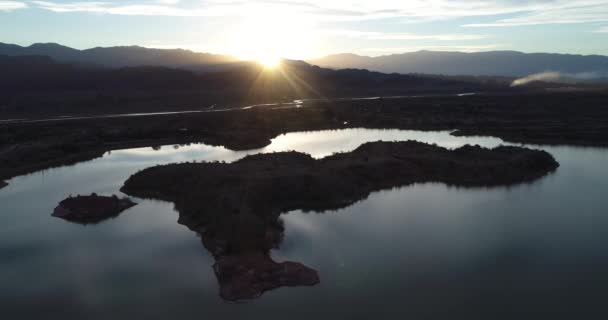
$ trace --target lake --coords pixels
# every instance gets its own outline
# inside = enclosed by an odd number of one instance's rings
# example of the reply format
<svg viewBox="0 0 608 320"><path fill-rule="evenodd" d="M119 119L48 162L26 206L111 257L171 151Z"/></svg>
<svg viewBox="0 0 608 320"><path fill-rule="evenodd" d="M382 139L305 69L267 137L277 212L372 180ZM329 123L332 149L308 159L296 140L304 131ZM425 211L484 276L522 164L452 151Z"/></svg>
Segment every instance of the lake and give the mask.
<svg viewBox="0 0 608 320"><path fill-rule="evenodd" d="M0 314L7 319L61 318L66 319L166 319L171 317L217 319L247 318L264 319L308 319L315 317L342 319L395 318L428 319L462 318L509 319L548 316L570 318L603 318L604 294L608 289L608 149L570 147L531 146L549 151L561 165L556 172L533 183L499 188L458 188L434 183L420 184L371 194L369 198L344 209L317 213L296 211L283 214L285 233L281 247L271 253L275 261L297 261L318 271L322 283L313 287L280 288L246 303L234 304L221 300L212 267L214 260L195 233L177 223L178 216L171 203L133 198L139 204L114 218L95 225L78 225L51 216L54 207L67 196L94 192L103 195L120 194L119 189L130 175L153 165L189 161L233 161L254 153L294 150L308 153L317 158L351 150L368 141L416 140L451 148L473 143L488 147L504 144L500 139L483 137L453 137L448 132L348 129L344 130L294 133L279 136L266 148L244 152L197 144L112 151L97 159L15 178L0 193Z"/></svg>

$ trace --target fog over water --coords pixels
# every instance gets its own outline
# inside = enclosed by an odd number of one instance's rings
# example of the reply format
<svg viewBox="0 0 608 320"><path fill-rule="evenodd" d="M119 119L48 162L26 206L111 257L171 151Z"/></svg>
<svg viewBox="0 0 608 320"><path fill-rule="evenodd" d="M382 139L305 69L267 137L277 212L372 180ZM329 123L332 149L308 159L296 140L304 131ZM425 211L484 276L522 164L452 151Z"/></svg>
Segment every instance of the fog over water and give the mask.
<svg viewBox="0 0 608 320"><path fill-rule="evenodd" d="M15 178L0 193L0 309L7 318L122 319L132 318L165 319L169 317L229 319L252 316L267 319L307 319L317 313L341 319L369 319L380 315L429 319L464 316L484 316L490 319L550 315L556 318L578 315L582 318L600 314L604 292L608 289L608 196L608 169L608 149L531 146L549 151L561 165L555 173L530 184L496 188L458 188L430 182L371 194L369 198L347 208L321 213L290 212L284 214L285 236L280 248L271 253L276 261L297 261L317 270L322 281L317 287L283 288L266 293L259 299L243 304L231 304L221 300L212 267L214 261L194 232L179 224L172 203L135 199L139 204L115 218L96 225L79 226L50 216L54 207L69 195L96 193L104 195L118 194L123 182L134 172L158 164L189 161L234 161L252 153L297 150L321 158L336 152L350 151L367 141L417 140L454 149L467 143L491 147L501 144L501 139L478 137L455 137L446 132L351 129L331 131L292 133L279 136L266 148L241 153L199 144L113 151L98 159Z"/></svg>

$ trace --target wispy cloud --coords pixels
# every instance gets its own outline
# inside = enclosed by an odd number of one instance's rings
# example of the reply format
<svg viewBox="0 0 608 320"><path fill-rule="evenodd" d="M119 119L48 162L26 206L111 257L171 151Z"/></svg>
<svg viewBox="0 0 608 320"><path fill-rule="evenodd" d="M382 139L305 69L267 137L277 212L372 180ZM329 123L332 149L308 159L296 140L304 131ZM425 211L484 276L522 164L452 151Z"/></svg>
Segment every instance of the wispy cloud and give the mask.
<svg viewBox="0 0 608 320"><path fill-rule="evenodd" d="M172 1L158 1L155 3L133 4L117 4L105 2L84 2L60 3L45 1L32 1L32 3L43 9L59 13L76 12L84 12L105 14L124 15L159 16L200 16L213 15L212 12L200 9L186 9L173 6L178 2Z"/></svg>
<svg viewBox="0 0 608 320"><path fill-rule="evenodd" d="M179 0L156 0L157 3L167 5L174 5L179 3L181 1Z"/></svg>
<svg viewBox="0 0 608 320"><path fill-rule="evenodd" d="M14 10L27 8L27 4L23 3L24 2L8 1L0 1L0 11L10 11Z"/></svg>
<svg viewBox="0 0 608 320"><path fill-rule="evenodd" d="M456 34L445 34L431 35L411 34L405 33L403 34L384 34L371 37L371 39L376 40L426 40L449 41L456 41L473 40L477 40L486 38L486 36L478 35Z"/></svg>
<svg viewBox="0 0 608 320"><path fill-rule="evenodd" d="M59 13L76 12L83 12L103 14L120 15L161 16L194 17L220 16L242 16L284 14L288 13L294 10L305 13L310 12L314 8L304 2L276 1L231 1L213 0L202 2L195 6L182 6L180 0L158 0L154 1L144 1L124 3L106 2L76 2L62 3L51 1L30 1L39 8Z"/></svg>
<svg viewBox="0 0 608 320"><path fill-rule="evenodd" d="M351 21L377 19L396 18L404 22L411 22L468 17L472 19L484 17L483 22L473 22L463 25L469 27L503 27L548 24L564 24L598 22L608 21L608 0L478 0L474 1L464 0L334 0L253 0L249 1L237 0L218 0L194 1L165 0L101 1L85 1L63 2L42 0L29 2L35 7L56 12L87 12L104 14L158 16L224 16L279 15L284 14L305 16L317 20L340 21ZM0 10L10 10L25 7L24 2L0 1ZM404 40L409 40L408 36L403 34ZM502 17L488 21L494 17Z"/></svg>
<svg viewBox="0 0 608 320"><path fill-rule="evenodd" d="M553 24L570 24L587 23L608 21L608 1L604 0L595 0L571 1L565 2L556 0L552 2L548 2L542 10L538 10L528 11L514 17L502 19L486 23L475 23L463 25L467 27L507 27L536 25Z"/></svg>

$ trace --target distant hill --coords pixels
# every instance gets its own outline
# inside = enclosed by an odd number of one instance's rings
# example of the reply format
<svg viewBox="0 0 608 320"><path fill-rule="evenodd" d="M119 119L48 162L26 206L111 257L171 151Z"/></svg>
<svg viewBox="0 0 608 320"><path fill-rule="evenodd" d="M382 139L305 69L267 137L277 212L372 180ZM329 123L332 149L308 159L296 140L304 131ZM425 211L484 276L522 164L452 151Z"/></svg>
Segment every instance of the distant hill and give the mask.
<svg viewBox="0 0 608 320"><path fill-rule="evenodd" d="M214 66L239 62L236 58L229 56L195 52L181 49L153 49L136 46L115 47L101 48L101 47L83 50L79 50L53 43L39 43L26 47L10 44L0 43L0 55L13 56L47 56L58 62L82 65L116 68L142 66L158 66L176 68L186 68L194 70L203 70Z"/></svg>
<svg viewBox="0 0 608 320"><path fill-rule="evenodd" d="M65 63L59 63L46 56L0 56L0 69L3 75L0 79L0 94L16 95L21 93L44 92L58 93L66 91L107 90L171 90L192 87L199 79L197 75L189 71L164 67L149 66L117 68L83 67Z"/></svg>
<svg viewBox="0 0 608 320"><path fill-rule="evenodd" d="M387 96L429 94L453 94L475 92L518 92L527 88L509 88L510 81L486 77L455 77L390 74L355 69L335 70L322 68L300 61L284 60L279 70L268 70L256 63L243 63L220 71L206 72L196 72L182 69L159 66L144 66L117 68L93 67L57 62L47 56L0 56L0 113L4 118L29 117L35 114L53 115L88 114L190 110L210 107L219 108L265 103L292 101L296 99Z"/></svg>
<svg viewBox="0 0 608 320"><path fill-rule="evenodd" d="M275 98L287 97L292 98L371 94L393 94L413 92L458 92L506 87L509 83L502 81L493 83L475 78L391 74L355 69L334 70L317 67L301 61L284 60L281 66L282 71L268 71L256 63L244 63L228 69L200 74L192 71L161 66L146 66L115 68L85 66L58 62L47 56L12 56L0 55L0 65L3 75L0 79L0 92L7 94L22 92L80 90L151 90L155 92L171 90L195 90L210 93L229 90L251 94L269 94Z"/></svg>
<svg viewBox="0 0 608 320"><path fill-rule="evenodd" d="M361 56L353 54L338 54L308 61L309 63L323 67L338 69L351 68L367 69L382 72L414 73L452 75L494 76L521 77L549 71L578 75L588 78L608 76L608 57L596 55L583 56L578 55L536 53L524 53L512 51L497 51L472 53L424 51L374 57Z"/></svg>
<svg viewBox="0 0 608 320"><path fill-rule="evenodd" d="M585 56L579 55L536 53L529 54L512 51L497 51L472 53L425 51L374 57L361 56L353 54L338 54L308 61L310 64L333 69L364 69L386 73L447 75L452 76L488 76L521 77L544 72L555 72L564 73L567 77L589 79L608 77L608 57L596 55ZM242 67L249 64L231 56L196 52L180 49L154 49L135 46L110 47L79 50L53 43L39 43L26 47L10 44L0 43L0 55L11 56L47 56L58 62L82 66L114 68L152 66L184 69L197 72L213 72Z"/></svg>

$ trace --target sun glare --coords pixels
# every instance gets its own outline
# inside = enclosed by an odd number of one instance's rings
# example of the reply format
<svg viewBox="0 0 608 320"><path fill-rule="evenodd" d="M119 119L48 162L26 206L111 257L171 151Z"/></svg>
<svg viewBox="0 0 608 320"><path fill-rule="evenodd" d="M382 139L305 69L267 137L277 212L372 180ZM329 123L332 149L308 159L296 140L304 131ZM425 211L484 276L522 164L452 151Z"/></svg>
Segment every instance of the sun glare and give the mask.
<svg viewBox="0 0 608 320"><path fill-rule="evenodd" d="M230 33L230 39L229 52L244 60L256 61L270 69L276 68L280 65L282 58L293 59L301 59L308 58L314 50L313 45L314 36L313 33L313 22L302 17L289 16L284 14L266 12L262 14L252 14L252 16L236 26Z"/></svg>
<svg viewBox="0 0 608 320"><path fill-rule="evenodd" d="M280 66L281 59L279 57L267 56L268 57L264 57L258 58L258 62L268 69L274 69Z"/></svg>

